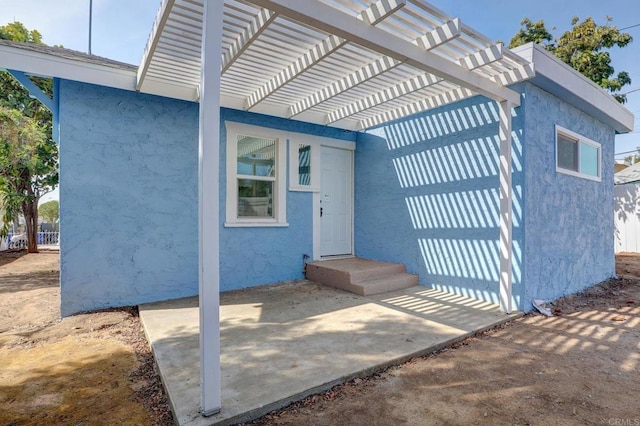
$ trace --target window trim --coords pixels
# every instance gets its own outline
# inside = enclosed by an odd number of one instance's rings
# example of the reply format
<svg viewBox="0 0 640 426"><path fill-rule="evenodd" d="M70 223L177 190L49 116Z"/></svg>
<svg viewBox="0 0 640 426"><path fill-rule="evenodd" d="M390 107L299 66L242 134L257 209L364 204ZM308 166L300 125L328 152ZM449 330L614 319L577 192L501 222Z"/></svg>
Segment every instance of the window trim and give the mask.
<svg viewBox="0 0 640 426"><path fill-rule="evenodd" d="M225 121L226 133L226 214L225 227L284 227L289 226L286 217L286 198L287 158L286 133L278 130L245 124ZM249 136L272 139L276 140L276 171L274 187L273 218L245 217L238 217L238 195L237 182L238 176L245 176L237 174L237 140L239 135Z"/></svg>
<svg viewBox="0 0 640 426"><path fill-rule="evenodd" d="M289 191L304 192L320 192L320 162L319 149L320 145L313 138L297 137L297 135L290 135L293 137L289 141ZM310 169L311 169L309 185L303 185L299 184L299 164L298 149L300 145L304 145L309 146Z"/></svg>
<svg viewBox="0 0 640 426"><path fill-rule="evenodd" d="M598 182L602 182L602 148L601 144L563 127L556 124L555 127L555 158L556 172L568 175ZM580 166L580 145L583 144L596 148L598 153L597 162L597 176L593 176L582 172L563 168L558 165L558 135L563 135L571 139L577 140L578 154L578 169Z"/></svg>

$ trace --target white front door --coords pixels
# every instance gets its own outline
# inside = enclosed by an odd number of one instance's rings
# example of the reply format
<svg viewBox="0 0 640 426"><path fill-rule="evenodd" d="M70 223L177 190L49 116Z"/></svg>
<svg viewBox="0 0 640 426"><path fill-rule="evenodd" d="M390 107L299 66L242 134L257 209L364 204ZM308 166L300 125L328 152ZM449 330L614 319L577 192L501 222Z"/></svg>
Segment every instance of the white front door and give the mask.
<svg viewBox="0 0 640 426"><path fill-rule="evenodd" d="M322 146L321 151L320 218L320 257L352 255L353 251L352 243L353 239L353 162L352 151L330 147Z"/></svg>

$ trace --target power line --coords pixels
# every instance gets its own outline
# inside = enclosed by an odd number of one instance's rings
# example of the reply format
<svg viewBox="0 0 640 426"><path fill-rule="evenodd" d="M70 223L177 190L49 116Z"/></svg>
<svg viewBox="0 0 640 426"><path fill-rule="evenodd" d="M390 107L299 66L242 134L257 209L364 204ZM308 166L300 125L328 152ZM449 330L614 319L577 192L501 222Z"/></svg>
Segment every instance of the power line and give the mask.
<svg viewBox="0 0 640 426"><path fill-rule="evenodd" d="M635 150L623 152L617 153L613 155L617 156L631 153L634 153L638 151L637 149Z"/></svg>
<svg viewBox="0 0 640 426"><path fill-rule="evenodd" d="M622 28L619 29L619 31L621 31L636 27L640 26L640 22L639 24L637 24L629 26Z"/></svg>

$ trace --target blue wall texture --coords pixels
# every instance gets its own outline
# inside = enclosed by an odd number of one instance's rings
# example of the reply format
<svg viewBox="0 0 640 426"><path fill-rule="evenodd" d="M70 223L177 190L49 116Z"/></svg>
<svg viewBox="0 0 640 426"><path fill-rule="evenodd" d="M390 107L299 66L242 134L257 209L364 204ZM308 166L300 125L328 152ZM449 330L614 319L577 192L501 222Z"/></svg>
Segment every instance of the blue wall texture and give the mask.
<svg viewBox="0 0 640 426"><path fill-rule="evenodd" d="M287 191L287 227L225 228L226 170L226 120L355 142L355 246L358 257L406 263L409 271L420 275L420 284L497 303L499 291L498 107L494 102L480 96L357 134L327 127L222 108L220 221L221 237L221 291L302 278L303 254L312 254L312 193ZM61 294L63 315L94 309L135 304L197 294L197 177L198 109L196 104L62 80L60 87ZM614 130L527 82L516 87L523 95L523 105L515 110L513 118L514 256L514 303L519 309L529 310L532 297L550 299L576 291L614 274L612 196ZM599 183L555 172L554 127L555 123L602 143L603 180Z"/></svg>
<svg viewBox="0 0 640 426"><path fill-rule="evenodd" d="M553 299L563 295L570 294L615 275L613 207L613 186L614 130L584 113L568 105L563 101L531 84L525 84L525 178L526 234L524 256L526 263L524 278L526 284L525 301L529 304L532 298ZM597 182L556 172L554 144L555 123L601 144L602 154L602 182Z"/></svg>
<svg viewBox="0 0 640 426"><path fill-rule="evenodd" d="M499 294L499 232L498 105L483 97L478 96L383 126L360 136L357 142L356 157L356 221L355 241L357 254L362 257L405 263L409 272L419 274L421 284L458 294L497 303ZM523 117L519 107L513 117L514 199L514 303L519 306L522 294L522 266L521 249L524 239L522 197L522 151Z"/></svg>
<svg viewBox="0 0 640 426"><path fill-rule="evenodd" d="M196 104L63 80L60 87L61 172L60 176L61 222L61 271L62 315L68 315L80 311L135 304L194 295L198 292L197 178L198 132L198 109ZM221 291L293 279L302 278L303 254L312 254L312 194L303 192L287 192L287 216L290 226L285 228L224 228L226 168L226 137L225 120L352 141L357 136L336 129L222 108L221 145L221 196L220 201L221 253Z"/></svg>
<svg viewBox="0 0 640 426"><path fill-rule="evenodd" d="M153 300L174 298L197 294L198 275L197 262L197 176L198 110L195 104L63 80L60 85L60 140L61 270L61 313L67 315L80 311L136 304Z"/></svg>
<svg viewBox="0 0 640 426"><path fill-rule="evenodd" d="M303 278L303 254L313 254L312 193L304 192L287 191L287 215L288 227L279 227L225 228L226 174L224 166L226 162L226 127L221 128L221 192L220 205L221 287L223 291L287 280ZM223 121L237 122L287 131L320 136L347 141L355 141L356 133L342 131L334 128L229 109L222 109L221 116Z"/></svg>
<svg viewBox="0 0 640 426"><path fill-rule="evenodd" d="M498 106L486 98L478 96L458 103L394 122L358 136L356 155L356 253L362 257L405 263L410 272L420 274L420 284L459 294L497 303L499 292ZM513 112L513 293L515 306L524 311L532 310L532 298L552 299L572 293L610 277L614 274L612 196L614 130L529 83L522 83L513 88L523 94L523 104ZM556 123L602 144L602 183L556 173L555 164L555 127Z"/></svg>

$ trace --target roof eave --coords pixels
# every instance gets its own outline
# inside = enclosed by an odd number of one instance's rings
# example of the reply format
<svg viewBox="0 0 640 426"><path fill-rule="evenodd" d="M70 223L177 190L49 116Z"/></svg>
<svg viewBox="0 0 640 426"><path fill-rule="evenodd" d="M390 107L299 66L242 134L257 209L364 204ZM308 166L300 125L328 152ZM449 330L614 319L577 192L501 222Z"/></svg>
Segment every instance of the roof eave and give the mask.
<svg viewBox="0 0 640 426"><path fill-rule="evenodd" d="M135 90L136 70L119 68L82 61L78 59L63 57L41 52L26 50L19 47L0 45L0 69L16 69L31 75L35 75L60 78L131 91Z"/></svg>
<svg viewBox="0 0 640 426"><path fill-rule="evenodd" d="M634 114L621 104L606 91L584 76L545 50L542 46L532 43L510 49L515 53L532 62L535 70L535 77L529 80L533 84L557 96L572 105L615 129L619 133L627 133L634 130Z"/></svg>

